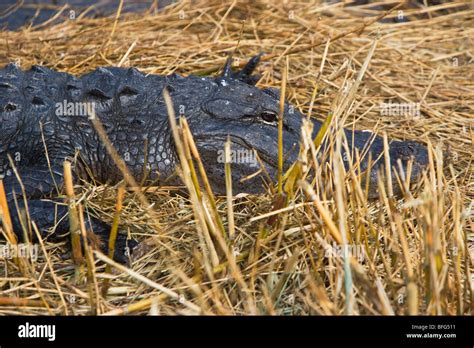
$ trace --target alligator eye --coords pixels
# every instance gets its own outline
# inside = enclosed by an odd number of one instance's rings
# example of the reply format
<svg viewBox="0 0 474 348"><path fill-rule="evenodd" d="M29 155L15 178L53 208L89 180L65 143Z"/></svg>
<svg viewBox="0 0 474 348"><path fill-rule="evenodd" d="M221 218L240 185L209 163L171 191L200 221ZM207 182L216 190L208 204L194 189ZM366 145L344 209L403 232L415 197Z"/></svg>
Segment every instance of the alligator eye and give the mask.
<svg viewBox="0 0 474 348"><path fill-rule="evenodd" d="M277 114L273 112L269 111L263 111L260 115L260 116L265 123L268 123L273 124L277 122L278 118Z"/></svg>

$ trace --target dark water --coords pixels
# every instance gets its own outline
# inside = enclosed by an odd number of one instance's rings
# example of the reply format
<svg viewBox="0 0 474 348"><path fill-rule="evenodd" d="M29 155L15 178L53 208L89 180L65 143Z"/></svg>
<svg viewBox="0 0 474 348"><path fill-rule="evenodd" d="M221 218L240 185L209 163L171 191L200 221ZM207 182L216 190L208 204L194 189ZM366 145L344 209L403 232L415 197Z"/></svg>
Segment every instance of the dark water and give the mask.
<svg viewBox="0 0 474 348"><path fill-rule="evenodd" d="M56 23L76 17L76 18L88 8L93 5L95 6L87 13L87 17L95 18L114 15L118 8L120 1L114 0L101 0L97 1L83 0L26 0L22 1L18 0L0 0L0 30L18 30L25 26L33 25L34 26L42 23L55 16L66 3L68 6L54 22ZM127 12L132 12L157 11L176 1L173 0L162 0L158 1L148 0L125 0L123 6L122 13Z"/></svg>

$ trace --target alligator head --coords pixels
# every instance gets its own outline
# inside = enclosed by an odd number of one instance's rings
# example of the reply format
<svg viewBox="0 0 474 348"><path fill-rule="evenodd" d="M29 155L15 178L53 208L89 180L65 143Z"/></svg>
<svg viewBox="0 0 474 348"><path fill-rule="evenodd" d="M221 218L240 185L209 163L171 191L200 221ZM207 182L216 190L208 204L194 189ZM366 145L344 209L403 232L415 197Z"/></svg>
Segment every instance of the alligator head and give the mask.
<svg viewBox="0 0 474 348"><path fill-rule="evenodd" d="M224 166L224 145L229 137L231 144L231 162L234 192L258 193L264 191L263 179L268 178L273 181L276 177L278 158L278 141L279 93L272 89L260 89L254 86L255 78L250 74L258 61L258 55L240 72L234 73L230 70L230 61L225 67L223 76L216 78L215 82L218 86L201 105L200 116L195 119L199 122L190 123L195 140L210 181L216 193L225 193ZM377 197L377 175L383 168L385 160L383 156L384 147L382 138L374 135L371 132L344 130L352 156L346 156L342 150L347 170L351 164L347 159L355 156L354 147L362 154L365 147L369 147L360 163L360 168L363 172L370 167L370 173L364 177L369 177L369 197ZM397 170L392 170L392 180L395 193L399 193L400 189L394 172L399 172L399 160L405 173L409 162L412 161L411 182L416 181L428 161L427 149L422 145L412 141L391 141L389 145L390 165ZM297 159L301 140L301 127L304 116L289 104L285 103L283 122L283 137L284 169L288 168ZM313 138L317 134L323 123L313 119ZM260 161L266 170L261 171ZM328 146L327 141L321 148Z"/></svg>
<svg viewBox="0 0 474 348"><path fill-rule="evenodd" d="M15 64L10 64L5 67L5 76L0 83L0 154L6 153L11 147L12 139L16 138L23 125L23 108L25 104L22 96L15 87L15 80L17 77L16 73L20 70ZM0 156L0 175L2 175L4 170L8 167L8 159L4 156Z"/></svg>

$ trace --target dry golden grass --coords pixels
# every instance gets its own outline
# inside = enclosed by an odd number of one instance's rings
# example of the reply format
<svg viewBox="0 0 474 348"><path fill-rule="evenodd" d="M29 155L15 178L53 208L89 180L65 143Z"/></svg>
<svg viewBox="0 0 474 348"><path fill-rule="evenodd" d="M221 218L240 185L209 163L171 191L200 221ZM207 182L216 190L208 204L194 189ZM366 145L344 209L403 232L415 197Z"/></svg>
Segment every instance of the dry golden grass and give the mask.
<svg viewBox="0 0 474 348"><path fill-rule="evenodd" d="M305 138L301 159L282 182L286 199L274 192L256 196L214 197L208 189L197 184L196 176L204 177L201 168L192 166L197 155L183 119L174 128L183 160L181 170L189 195L170 187L148 189L144 196L131 189L117 202L118 187L83 185L74 187L76 202L112 224L117 206L121 210L120 225L142 244L130 268L118 265L100 253L93 253L100 262L75 265L70 258L61 258L66 246L47 241L39 243L45 255L37 261L0 259L0 314L117 314L430 314L473 314L474 179L473 175L474 65L473 58L474 8L399 24L369 23L366 7L343 8L341 4L318 6L316 1L276 3L272 1L199 1L178 3L159 13L122 15L108 19L75 19L55 26L5 33L0 43L1 64L16 60L24 69L35 63L78 75L104 65L134 66L145 72L159 74L209 72L222 65L230 51L243 62L258 52L268 53L259 71L264 74L259 86L281 87L282 73L287 66L286 96L297 108L321 120L332 114L332 125L327 135L339 146L345 146L335 125L383 131L391 138L419 140L430 144L430 166L423 180L400 200L390 197L390 187L381 184L380 199L368 202L356 168L346 173L338 156L330 152L330 166L315 169L314 180L305 176L319 145ZM380 116L380 103L390 101L401 103L420 103L420 117ZM355 245L363 249L365 258L328 256L328 248L343 244ZM452 8L461 1L432 7L430 11ZM105 272L105 263L113 266L112 274ZM423 12L404 9L406 15ZM86 260L93 252L86 249Z"/></svg>

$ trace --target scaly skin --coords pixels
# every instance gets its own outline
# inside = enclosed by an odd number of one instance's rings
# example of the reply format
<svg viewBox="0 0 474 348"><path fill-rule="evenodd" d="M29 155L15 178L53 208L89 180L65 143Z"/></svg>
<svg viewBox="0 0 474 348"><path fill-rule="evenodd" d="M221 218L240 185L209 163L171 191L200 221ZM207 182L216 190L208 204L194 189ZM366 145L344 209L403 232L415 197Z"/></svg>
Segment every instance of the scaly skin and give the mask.
<svg viewBox="0 0 474 348"><path fill-rule="evenodd" d="M137 181L157 185L167 180L176 183L175 168L178 161L175 151L162 92L167 85L177 114L186 116L211 183L216 193L225 193L224 166L219 157L229 134L233 151L256 149L271 177L275 178L277 162L277 123L279 108L279 95L275 90L263 90L254 86L257 79L252 73L259 60L257 55L239 72L231 71L229 61L220 77L144 75L134 68L100 68L79 78L39 66L23 71L11 64L0 70L0 173L5 175L4 181L13 218L14 230L20 234L21 229L13 198L15 194L20 197L22 191L11 169L7 155L11 156L23 182L31 216L43 233L68 211L64 205L59 205L55 213L54 202L40 200L47 197L55 197L62 186L62 166L65 159L72 160L75 178L113 184L122 180L122 176L95 131L87 114L78 110L66 115L69 106L76 107L84 102L92 104L112 143ZM421 144L407 141L392 141L390 145L391 165L397 168L396 161L400 159L405 169L410 157L414 160L412 179L416 178L427 163L427 151ZM284 147L286 168L296 159L299 145L302 115L286 103L284 119ZM262 175L241 183L240 178L256 172L256 167L249 163L233 163L232 168L234 192L263 192ZM373 134L366 132L345 130L349 145L362 151ZM107 241L109 226L91 217L88 227ZM384 162L383 158L373 166L370 176L370 196L377 196L377 174ZM373 160L383 152L383 140L376 136L369 149ZM121 237L115 258L124 261L125 238ZM56 227L55 235L67 233L68 225L64 221ZM313 119L315 136L321 127L321 122ZM361 169L367 168L368 154L361 162ZM46 148L52 172L47 165ZM58 103L66 106L65 110L61 110Z"/></svg>

